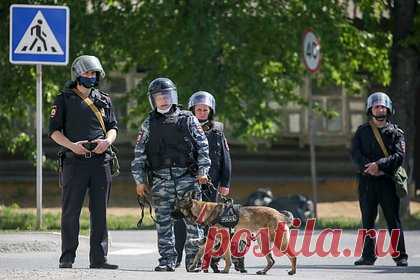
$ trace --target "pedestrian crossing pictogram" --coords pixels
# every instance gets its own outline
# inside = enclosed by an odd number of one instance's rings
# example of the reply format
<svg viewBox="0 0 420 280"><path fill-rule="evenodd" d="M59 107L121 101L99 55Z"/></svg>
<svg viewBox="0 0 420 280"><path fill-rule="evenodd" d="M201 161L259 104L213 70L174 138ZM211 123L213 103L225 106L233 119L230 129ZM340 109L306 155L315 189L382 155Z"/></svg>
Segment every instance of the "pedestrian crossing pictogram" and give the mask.
<svg viewBox="0 0 420 280"><path fill-rule="evenodd" d="M51 54L62 55L63 51L53 33L48 23L43 15L41 11L38 11L31 23L27 29L19 43L14 52L18 54Z"/></svg>

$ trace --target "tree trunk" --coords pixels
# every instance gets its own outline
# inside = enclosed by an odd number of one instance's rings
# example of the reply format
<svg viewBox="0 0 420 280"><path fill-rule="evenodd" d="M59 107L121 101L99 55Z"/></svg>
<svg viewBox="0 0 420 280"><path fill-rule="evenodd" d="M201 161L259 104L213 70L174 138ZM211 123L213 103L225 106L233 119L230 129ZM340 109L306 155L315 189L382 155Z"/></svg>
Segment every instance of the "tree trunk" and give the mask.
<svg viewBox="0 0 420 280"><path fill-rule="evenodd" d="M405 131L406 147L406 164L408 168L408 172L412 175L414 156L415 116L415 95L419 90L419 84L417 81L419 73L419 54L415 47L404 41L413 34L414 28L414 19L416 14L417 0L407 0L405 1L393 1L394 5L391 10L393 44L391 49L390 58L392 73L389 93L396 110L395 119L396 123ZM403 205L401 215L404 218L410 214L409 203L408 197L402 200ZM410 189L413 186L411 177L409 183ZM411 189L410 193L414 193Z"/></svg>
<svg viewBox="0 0 420 280"><path fill-rule="evenodd" d="M415 141L415 145L414 166L413 170L414 184L414 194L416 197L417 190L420 190L420 121L416 121ZM416 94L415 116L415 120L420 120L420 91L417 91Z"/></svg>

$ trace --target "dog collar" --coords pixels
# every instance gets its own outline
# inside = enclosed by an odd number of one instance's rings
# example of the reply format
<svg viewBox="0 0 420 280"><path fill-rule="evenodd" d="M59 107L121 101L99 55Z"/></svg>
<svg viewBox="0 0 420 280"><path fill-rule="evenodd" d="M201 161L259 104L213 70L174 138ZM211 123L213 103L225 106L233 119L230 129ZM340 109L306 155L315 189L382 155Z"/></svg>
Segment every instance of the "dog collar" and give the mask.
<svg viewBox="0 0 420 280"><path fill-rule="evenodd" d="M207 204L204 204L201 209L199 214L196 220L197 223L200 224L204 223L204 216L206 211L205 211L207 207Z"/></svg>

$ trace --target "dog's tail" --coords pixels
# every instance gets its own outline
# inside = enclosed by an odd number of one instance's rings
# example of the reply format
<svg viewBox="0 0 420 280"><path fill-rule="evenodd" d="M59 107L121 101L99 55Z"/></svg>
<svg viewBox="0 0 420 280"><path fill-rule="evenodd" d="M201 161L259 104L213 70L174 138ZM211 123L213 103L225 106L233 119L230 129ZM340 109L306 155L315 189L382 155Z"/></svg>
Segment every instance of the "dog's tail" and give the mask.
<svg viewBox="0 0 420 280"><path fill-rule="evenodd" d="M292 213L292 212L285 210L279 212L287 217L287 221L286 221L288 226L290 226L292 224L294 217Z"/></svg>

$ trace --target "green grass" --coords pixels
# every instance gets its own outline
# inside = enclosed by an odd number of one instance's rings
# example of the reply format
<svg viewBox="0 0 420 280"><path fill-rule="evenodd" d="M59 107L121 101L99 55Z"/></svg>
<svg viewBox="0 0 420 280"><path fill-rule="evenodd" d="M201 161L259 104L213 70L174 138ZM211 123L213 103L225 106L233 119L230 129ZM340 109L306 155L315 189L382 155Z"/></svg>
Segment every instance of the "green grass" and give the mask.
<svg viewBox="0 0 420 280"><path fill-rule="evenodd" d="M0 206L0 230L36 230L36 212L22 209L21 210L17 204L10 206ZM316 227L318 230L326 228L351 229L355 230L361 228L360 220L344 217L338 218L321 218L317 220ZM139 217L138 215L126 215L120 216L112 215L108 215L108 230L136 230ZM59 231L61 222L60 211L47 213L43 214L43 226L42 230ZM403 222L404 229L420 229L420 212L416 212ZM89 232L90 223L88 211L84 210L83 209L80 220L80 227L81 233L85 234ZM155 225L146 210L141 229L154 229ZM384 227L385 225L378 224L378 228Z"/></svg>
<svg viewBox="0 0 420 280"><path fill-rule="evenodd" d="M355 230L361 228L361 224L359 219L341 217L339 218L321 218L317 219L316 229L332 228L339 229L353 229Z"/></svg>
<svg viewBox="0 0 420 280"><path fill-rule="evenodd" d="M20 209L18 205L14 205L6 207L0 205L0 230L36 230L36 212ZM133 230L137 229L137 224L139 217L134 215L126 215L122 216L108 215L107 220L109 230ZM55 212L53 213L47 213L43 214L42 224L43 222L42 230L51 231L59 231L61 226L61 216L60 212ZM80 219L80 227L81 233L85 233L89 232L90 223L88 211L82 211ZM149 215L146 212L140 229L153 229L155 228L154 224Z"/></svg>

